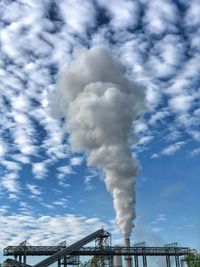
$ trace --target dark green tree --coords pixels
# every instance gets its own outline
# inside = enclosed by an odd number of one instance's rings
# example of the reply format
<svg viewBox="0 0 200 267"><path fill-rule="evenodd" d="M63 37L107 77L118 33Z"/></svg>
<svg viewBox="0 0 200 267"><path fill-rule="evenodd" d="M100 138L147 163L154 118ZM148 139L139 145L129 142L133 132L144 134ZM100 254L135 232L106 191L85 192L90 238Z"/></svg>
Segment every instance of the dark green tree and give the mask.
<svg viewBox="0 0 200 267"><path fill-rule="evenodd" d="M191 253L186 256L185 257L185 262L187 263L188 267L200 267L200 254L193 254Z"/></svg>
<svg viewBox="0 0 200 267"><path fill-rule="evenodd" d="M96 256L93 257L88 261L80 264L79 266L82 267L101 267L101 258L99 257L94 257Z"/></svg>

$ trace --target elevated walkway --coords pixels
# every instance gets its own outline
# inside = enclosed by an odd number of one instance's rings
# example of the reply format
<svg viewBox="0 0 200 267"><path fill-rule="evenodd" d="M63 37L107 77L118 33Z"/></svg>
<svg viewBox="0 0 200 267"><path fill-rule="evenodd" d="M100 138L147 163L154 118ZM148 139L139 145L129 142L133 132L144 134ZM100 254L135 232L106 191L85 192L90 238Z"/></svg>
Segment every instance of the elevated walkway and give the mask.
<svg viewBox="0 0 200 267"><path fill-rule="evenodd" d="M34 267L46 267L58 261L58 267L72 265L78 265L79 261L79 256L96 256L102 258L102 267L107 266L111 266L113 257L117 255L126 256L133 256L134 258L135 267L139 267L138 257L142 257L143 267L147 267L147 256L162 256L166 257L166 261L167 267L171 267L171 261L170 259L173 255L175 258L176 267L180 267L180 257L188 254L193 251L188 247L182 247L175 243L169 244L165 246L161 247L150 247L144 242L136 244L132 247L129 248L125 247L112 247L107 240L110 238L110 234L102 229L100 229L69 246L66 246L66 242L63 242L56 246L32 246L26 242L21 243L19 246L10 246L6 247L3 251L4 256L14 256L15 260L8 259L4 262L5 267L33 267L27 264L26 263L26 257L29 256L49 256L49 257L41 261L33 266ZM95 247L86 247L87 244L91 242L91 241L95 241ZM16 259L19 258L19 261Z"/></svg>

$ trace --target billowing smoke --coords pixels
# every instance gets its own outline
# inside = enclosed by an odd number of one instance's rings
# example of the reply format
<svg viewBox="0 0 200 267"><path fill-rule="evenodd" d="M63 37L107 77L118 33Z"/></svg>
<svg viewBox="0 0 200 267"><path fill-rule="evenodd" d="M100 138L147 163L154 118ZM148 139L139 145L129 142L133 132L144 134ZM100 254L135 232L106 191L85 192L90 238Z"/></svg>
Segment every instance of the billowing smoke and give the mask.
<svg viewBox="0 0 200 267"><path fill-rule="evenodd" d="M133 122L140 116L144 109L144 94L137 84L129 81L125 76L125 70L118 60L112 56L110 52L104 47L93 47L93 48L79 52L65 70L60 73L53 100L53 112L66 118L66 130L70 135L70 142L73 150L78 152L83 151L87 154L88 166L97 166L102 170L105 176L105 182L107 190L112 194L116 213L116 222L126 238L130 236L135 216L135 176L137 175L139 167L137 160L133 158L130 148L129 137L133 135Z"/></svg>

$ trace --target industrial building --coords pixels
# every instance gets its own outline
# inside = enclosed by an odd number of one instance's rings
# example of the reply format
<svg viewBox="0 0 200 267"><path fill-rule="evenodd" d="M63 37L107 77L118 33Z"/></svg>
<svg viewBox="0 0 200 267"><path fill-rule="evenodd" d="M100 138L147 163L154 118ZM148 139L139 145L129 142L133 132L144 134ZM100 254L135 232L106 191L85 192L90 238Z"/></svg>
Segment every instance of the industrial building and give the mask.
<svg viewBox="0 0 200 267"><path fill-rule="evenodd" d="M9 258L4 261L4 266L9 267L46 267L57 262L58 267L77 266L80 264L79 256L96 256L100 261L102 267L120 267L124 266L129 267L148 267L148 257L155 257L160 256L165 258L166 267L172 267L171 259L174 258L176 267L183 267L183 257L193 251L188 247L181 247L176 243L171 244L161 247L149 247L144 242L133 245L135 246L130 246L130 240L126 238L124 246L111 246L111 234L103 229L100 229L68 246L67 246L65 241L53 246L31 246L26 240L17 246L8 246L3 251L3 256L13 256L13 259ZM27 260L28 256L46 256L48 257L32 266L28 264ZM95 245L91 247L86 245L92 242L93 241Z"/></svg>

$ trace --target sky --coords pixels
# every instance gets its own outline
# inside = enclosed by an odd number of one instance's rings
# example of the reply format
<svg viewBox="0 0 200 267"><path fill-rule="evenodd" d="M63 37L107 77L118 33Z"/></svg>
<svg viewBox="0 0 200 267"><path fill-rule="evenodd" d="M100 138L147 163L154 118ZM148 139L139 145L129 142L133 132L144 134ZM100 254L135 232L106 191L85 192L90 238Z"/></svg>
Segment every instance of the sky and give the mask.
<svg viewBox="0 0 200 267"><path fill-rule="evenodd" d="M121 242L122 237L116 225L112 197L106 189L103 172L96 168L87 166L87 155L83 152L74 152L69 142L69 135L65 130L62 119L53 118L49 108L49 92L56 83L60 69L67 69L75 54L82 49L88 49L99 45L107 48L120 62L125 68L128 79L141 85L145 93L145 101L146 109L142 116L134 123L132 136L137 135L137 142L130 140L130 146L133 156L137 158L140 165L140 171L136 178L136 212L135 227L132 232L131 244L144 241L149 245L161 245L174 242L200 250L200 211L199 207L200 195L199 163L200 153L200 42L200 5L198 0L185 1L181 0L139 0L135 1L117 0L88 0L84 1L78 0L20 0L16 1L2 0L0 4L1 31L0 74L1 83L0 96L0 237L1 249L9 245L16 245L25 240L34 245L44 244L52 245L66 239L70 243L102 227L111 232L115 242Z"/></svg>

